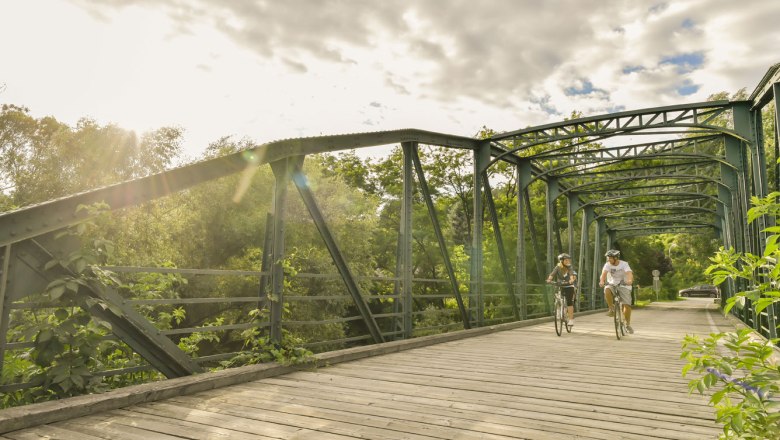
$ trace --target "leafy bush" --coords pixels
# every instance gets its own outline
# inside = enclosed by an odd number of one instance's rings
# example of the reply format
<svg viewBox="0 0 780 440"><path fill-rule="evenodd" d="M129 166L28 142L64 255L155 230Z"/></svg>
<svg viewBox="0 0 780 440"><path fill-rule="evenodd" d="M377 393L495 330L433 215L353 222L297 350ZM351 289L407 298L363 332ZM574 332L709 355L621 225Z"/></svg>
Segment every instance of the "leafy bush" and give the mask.
<svg viewBox="0 0 780 440"><path fill-rule="evenodd" d="M708 338L689 336L684 339L682 357L689 362L683 369L683 377L691 370L704 375L689 382L689 389L703 394L711 389L717 389L710 397L710 403L715 407L717 420L724 425L721 438L758 439L780 438L780 369L775 352L779 339L764 340L756 337L751 329L745 329L732 333L711 334ZM740 254L731 249L721 248L710 260L714 263L705 270L715 284L720 284L727 280L735 281L739 280L748 286L747 290L739 292L727 300L724 310L727 314L735 305L744 303L747 298L758 313L780 301L780 268L777 264L780 254L778 243L780 227L770 227L764 230L772 234L767 239L763 255L759 256L748 253ZM747 214L750 222L764 214L776 217L780 210L780 206L775 200L780 197L780 193L773 193L763 199L753 198L753 206Z"/></svg>
<svg viewBox="0 0 780 440"><path fill-rule="evenodd" d="M721 438L760 439L780 438L780 371L776 363L771 360L776 341L757 341L751 339L752 330L744 329L734 333L724 333L712 334L707 338L692 336L685 336L682 355L689 363L683 368L683 376L692 370L704 375L689 382L689 389L703 394L708 390L717 386L719 390L711 394L710 403L716 408L716 420L724 426ZM729 352L724 354L724 348Z"/></svg>

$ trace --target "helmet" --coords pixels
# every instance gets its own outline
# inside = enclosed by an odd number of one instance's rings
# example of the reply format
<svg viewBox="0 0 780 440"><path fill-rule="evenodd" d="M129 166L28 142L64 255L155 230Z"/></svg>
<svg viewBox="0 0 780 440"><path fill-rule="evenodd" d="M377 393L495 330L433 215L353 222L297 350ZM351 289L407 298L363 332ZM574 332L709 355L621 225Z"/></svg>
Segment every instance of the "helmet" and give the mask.
<svg viewBox="0 0 780 440"><path fill-rule="evenodd" d="M571 259L571 257L569 254L565 253L561 253L557 258L559 262L563 262L564 259Z"/></svg>
<svg viewBox="0 0 780 440"><path fill-rule="evenodd" d="M619 258L620 256L620 251L618 250L611 249L606 252L605 257L612 257Z"/></svg>

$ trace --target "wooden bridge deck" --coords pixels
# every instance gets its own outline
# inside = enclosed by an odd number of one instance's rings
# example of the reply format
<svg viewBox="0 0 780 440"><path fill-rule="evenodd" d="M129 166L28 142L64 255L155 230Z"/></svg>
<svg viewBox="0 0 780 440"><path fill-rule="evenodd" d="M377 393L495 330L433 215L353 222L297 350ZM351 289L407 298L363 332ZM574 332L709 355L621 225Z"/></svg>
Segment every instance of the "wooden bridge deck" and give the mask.
<svg viewBox="0 0 780 440"><path fill-rule="evenodd" d="M687 393L687 379L681 377L680 343L685 334L706 335L713 331L732 331L734 325L720 314L711 300L689 299L678 303L653 305L634 312L635 334L617 342L609 319L602 313L578 316L573 333L556 336L551 322L442 343L239 384L227 387L140 404L0 434L1 439L241 439L534 439L716 439L719 429L705 397Z"/></svg>

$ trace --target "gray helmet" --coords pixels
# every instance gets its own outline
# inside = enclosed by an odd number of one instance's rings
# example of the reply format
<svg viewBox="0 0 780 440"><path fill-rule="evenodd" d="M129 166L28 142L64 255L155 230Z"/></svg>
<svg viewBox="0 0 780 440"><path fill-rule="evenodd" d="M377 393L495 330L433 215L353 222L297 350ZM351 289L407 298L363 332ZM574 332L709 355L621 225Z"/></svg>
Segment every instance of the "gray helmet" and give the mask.
<svg viewBox="0 0 780 440"><path fill-rule="evenodd" d="M569 254L565 253L561 253L557 258L559 262L563 262L564 259L571 259L571 257Z"/></svg>
<svg viewBox="0 0 780 440"><path fill-rule="evenodd" d="M619 258L620 256L620 252L619 250L611 249L606 252L605 257L612 257Z"/></svg>

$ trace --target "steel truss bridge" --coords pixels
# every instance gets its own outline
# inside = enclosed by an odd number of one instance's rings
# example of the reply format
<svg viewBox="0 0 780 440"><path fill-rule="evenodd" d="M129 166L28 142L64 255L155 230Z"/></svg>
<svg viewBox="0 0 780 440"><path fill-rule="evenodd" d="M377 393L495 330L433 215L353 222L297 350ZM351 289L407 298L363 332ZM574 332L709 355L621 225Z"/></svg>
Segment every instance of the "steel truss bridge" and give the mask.
<svg viewBox="0 0 780 440"><path fill-rule="evenodd" d="M528 283L530 270L543 275L559 251L572 254L580 271L581 311L603 308L597 284L604 251L628 237L666 233L714 232L725 247L760 255L771 219L746 220L751 196L763 197L780 188L780 181L768 182L766 154L761 112L780 95L780 64L772 66L747 100L705 102L627 111L562 121L477 139L413 129L280 140L156 174L0 214L0 366L9 359L8 353L31 349L32 341L6 338L18 311L50 307L30 300L58 278L77 275L65 266L47 263L70 252L73 245L54 238L59 231L89 219L89 213L76 207L105 201L112 211L140 205L229 175L247 173L258 167L271 167L276 180L266 233L262 268L257 271L186 268L112 267L116 273L152 272L210 276L256 276L257 297L187 298L182 304L208 304L220 301L231 306L256 305L269 309L268 320L259 325L273 341L281 341L283 328L338 323L359 323L366 333L334 341L312 341L310 346L357 345L412 338L426 330L436 332L474 328L544 316L538 305L546 299L543 286ZM402 147L402 190L396 274L379 280L353 273L302 167L307 155L398 144ZM283 317L284 303L322 300L285 294L285 210L293 188L297 190L333 260L337 274L296 274L300 278L330 277L343 283L345 296L357 314L326 322L303 322ZM134 369L153 369L171 378L202 372L207 364L231 357L232 352L192 358L173 342L180 335L208 331L232 331L258 326L256 322L160 331L136 309L155 301L128 298L104 284L88 283L77 288L90 314L110 323L114 335L148 363ZM469 280L458 279L420 157L421 146L471 151L473 182L473 221ZM447 272L440 280L418 280L413 271L413 207L415 187L425 204ZM413 286L428 282L446 282L457 305L457 328L415 329L415 318L426 312L415 308ZM518 183L516 230L501 230L488 173L499 163L511 165ZM749 302L736 312L742 320L766 336L776 337L775 307L758 314ZM546 231L535 230L528 189L538 181L546 185ZM486 279L482 271L485 234L491 230L503 273L499 280ZM393 310L377 313L372 308L381 298L366 293L366 283L376 281L392 286ZM507 253L504 237L515 233L515 255ZM724 299L745 286L729 285L724 290ZM498 297L504 302L488 314L487 305ZM30 384L4 385L0 391L18 390ZM774 137L778 139L779 114L775 112ZM122 374L133 369L101 373ZM780 157L776 141L773 157Z"/></svg>

